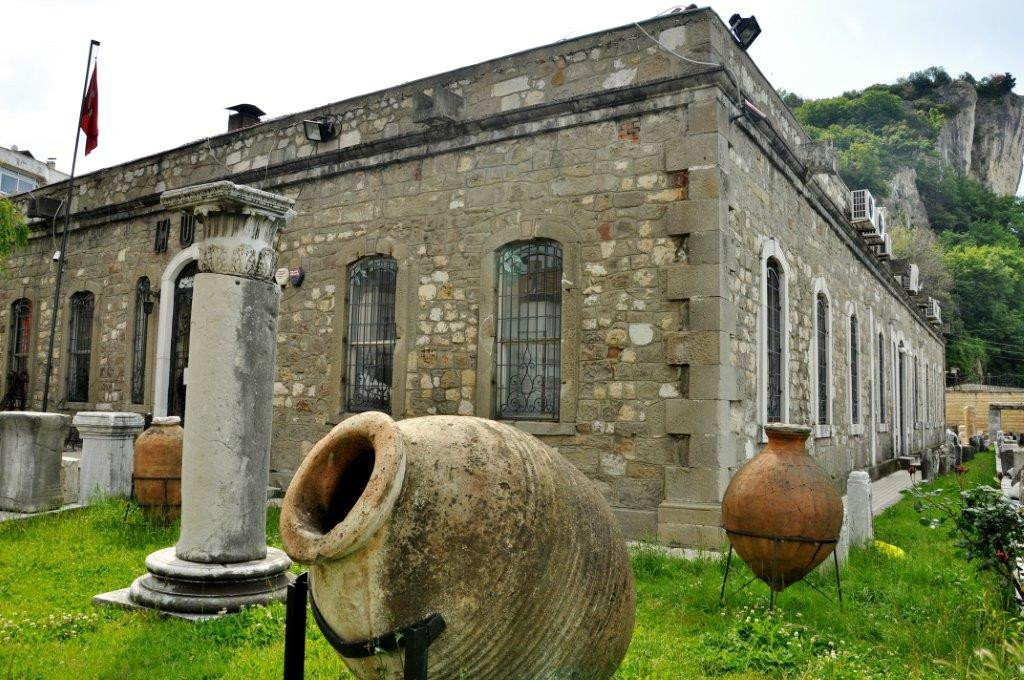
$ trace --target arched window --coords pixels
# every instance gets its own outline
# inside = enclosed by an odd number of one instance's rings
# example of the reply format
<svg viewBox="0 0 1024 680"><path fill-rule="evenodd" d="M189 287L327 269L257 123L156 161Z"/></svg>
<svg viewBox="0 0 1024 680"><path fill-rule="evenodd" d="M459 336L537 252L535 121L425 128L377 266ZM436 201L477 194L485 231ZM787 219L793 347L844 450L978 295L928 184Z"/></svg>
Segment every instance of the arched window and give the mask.
<svg viewBox="0 0 1024 680"><path fill-rule="evenodd" d="M926 361L924 371L924 419L926 427L931 427L931 420L930 416L932 395L930 389L930 370Z"/></svg>
<svg viewBox="0 0 1024 680"><path fill-rule="evenodd" d="M497 253L496 378L495 417L501 419L558 420L561 383L562 248L556 241L534 240L506 245Z"/></svg>
<svg viewBox="0 0 1024 680"><path fill-rule="evenodd" d="M919 388L919 359L916 355L913 360L913 406L912 410L913 418L913 423L916 425L919 421L919 398L920 393Z"/></svg>
<svg viewBox="0 0 1024 680"><path fill-rule="evenodd" d="M878 373L877 378L878 390L878 419L879 423L886 423L885 393L885 344L883 334L879 332L878 339Z"/></svg>
<svg viewBox="0 0 1024 680"><path fill-rule="evenodd" d="M80 291L71 296L69 331L67 387L67 402L88 402L89 396L91 341L94 307L94 295L87 291Z"/></svg>
<svg viewBox="0 0 1024 680"><path fill-rule="evenodd" d="M767 422L779 422L783 420L782 408L783 396L783 339L784 335L783 292L784 283L781 265L774 257L767 261L766 270L766 288L767 292L766 309L766 348L767 352L766 409Z"/></svg>
<svg viewBox="0 0 1024 680"><path fill-rule="evenodd" d="M137 283L136 290L134 332L132 350L132 369L131 400L133 404L144 404L145 392L145 380L146 356L148 333L148 316L152 308L152 302L149 298L151 285L148 277L141 277Z"/></svg>
<svg viewBox="0 0 1024 680"><path fill-rule="evenodd" d="M856 315L851 315L850 320L850 386L851 424L858 424L860 420L859 383L859 356L858 333L858 320Z"/></svg>
<svg viewBox="0 0 1024 680"><path fill-rule="evenodd" d="M816 333L817 345L816 349L817 363L817 423L821 425L829 424L829 352L828 301L824 293L819 293L816 297Z"/></svg>
<svg viewBox="0 0 1024 680"><path fill-rule="evenodd" d="M391 413L391 401L394 352L397 335L395 308L398 263L390 256L371 256L359 260L349 266L347 295L348 317L345 340L346 346L346 369L344 375L345 408L349 413L375 410Z"/></svg>
<svg viewBox="0 0 1024 680"><path fill-rule="evenodd" d="M24 297L13 302L11 306L10 333L6 387L6 393L4 407L24 409L27 396L29 357L32 317L32 306L30 301Z"/></svg>

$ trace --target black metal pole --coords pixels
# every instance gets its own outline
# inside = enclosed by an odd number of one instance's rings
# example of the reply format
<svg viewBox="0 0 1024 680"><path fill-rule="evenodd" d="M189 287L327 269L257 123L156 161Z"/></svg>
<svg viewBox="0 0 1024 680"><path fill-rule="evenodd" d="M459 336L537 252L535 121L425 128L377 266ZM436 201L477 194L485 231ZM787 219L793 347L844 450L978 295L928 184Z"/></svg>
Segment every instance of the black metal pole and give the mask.
<svg viewBox="0 0 1024 680"><path fill-rule="evenodd" d="M302 680L304 675L307 597L308 587L308 572L303 572L287 588L284 661L283 680Z"/></svg>
<svg viewBox="0 0 1024 680"><path fill-rule="evenodd" d="M726 586L730 570L732 556L733 554L733 547L730 541L730 543L726 565L720 595L719 605L722 606L724 605Z"/></svg>
<svg viewBox="0 0 1024 680"><path fill-rule="evenodd" d="M43 394L42 411L48 411L49 393L57 318L60 307L60 294L62 283L67 242L70 220L78 148L80 137L81 116L85 98L89 83L94 48L100 45L99 41L91 40L88 55L79 114L76 120L75 127L76 131L72 165L65 202L65 222L61 240L53 303L51 311L51 319Z"/></svg>

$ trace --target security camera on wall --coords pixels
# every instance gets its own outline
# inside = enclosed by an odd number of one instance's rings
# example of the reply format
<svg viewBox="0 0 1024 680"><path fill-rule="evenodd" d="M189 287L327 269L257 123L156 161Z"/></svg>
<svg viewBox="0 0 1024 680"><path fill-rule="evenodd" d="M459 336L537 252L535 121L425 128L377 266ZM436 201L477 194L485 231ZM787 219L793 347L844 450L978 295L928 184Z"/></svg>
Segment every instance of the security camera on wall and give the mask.
<svg viewBox="0 0 1024 680"><path fill-rule="evenodd" d="M61 252L60 250L56 250L53 255L51 259L55 262L59 261L61 256Z"/></svg>

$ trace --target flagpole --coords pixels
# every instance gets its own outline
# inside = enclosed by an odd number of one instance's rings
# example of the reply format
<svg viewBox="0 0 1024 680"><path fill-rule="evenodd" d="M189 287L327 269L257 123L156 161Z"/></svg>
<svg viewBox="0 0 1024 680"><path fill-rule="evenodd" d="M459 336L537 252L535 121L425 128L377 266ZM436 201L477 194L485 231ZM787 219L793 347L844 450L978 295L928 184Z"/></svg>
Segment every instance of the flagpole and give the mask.
<svg viewBox="0 0 1024 680"><path fill-rule="evenodd" d="M82 113L89 82L89 76L92 68L93 50L100 45L99 41L91 39L90 43L79 113L76 119L76 131L73 157L65 205L65 222L62 234L58 259L57 271L51 317L42 405L42 412L48 411L49 392L52 369L53 353L58 314L60 307L60 299L65 260L65 253L70 225L71 207L79 142L80 138Z"/></svg>

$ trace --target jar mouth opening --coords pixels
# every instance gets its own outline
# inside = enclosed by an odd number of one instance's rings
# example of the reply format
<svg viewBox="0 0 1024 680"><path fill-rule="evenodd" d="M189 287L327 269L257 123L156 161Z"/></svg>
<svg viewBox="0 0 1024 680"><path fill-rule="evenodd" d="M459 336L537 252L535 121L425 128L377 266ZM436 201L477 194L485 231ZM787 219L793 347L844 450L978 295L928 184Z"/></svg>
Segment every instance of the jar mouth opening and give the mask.
<svg viewBox="0 0 1024 680"><path fill-rule="evenodd" d="M406 463L404 441L394 421L384 413L369 412L355 416L338 425L314 446L301 465L287 491L281 515L281 535L286 551L297 562L310 563L339 558L358 549L385 523L402 488Z"/></svg>
<svg viewBox="0 0 1024 680"><path fill-rule="evenodd" d="M151 424L156 425L180 425L182 419L178 416L157 416L152 418Z"/></svg>
<svg viewBox="0 0 1024 680"><path fill-rule="evenodd" d="M784 423L778 422L765 424L763 427L766 433L770 436L774 436L782 438L799 438L806 439L810 434L812 430L810 426L793 423Z"/></svg>

